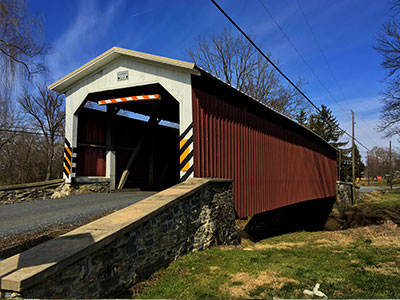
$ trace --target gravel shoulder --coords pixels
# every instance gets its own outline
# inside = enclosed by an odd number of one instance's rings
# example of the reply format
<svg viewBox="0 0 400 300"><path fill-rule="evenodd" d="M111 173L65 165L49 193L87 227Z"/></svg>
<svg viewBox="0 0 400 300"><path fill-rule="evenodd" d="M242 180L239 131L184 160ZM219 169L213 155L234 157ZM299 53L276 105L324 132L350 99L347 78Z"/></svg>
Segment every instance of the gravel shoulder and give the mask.
<svg viewBox="0 0 400 300"><path fill-rule="evenodd" d="M154 192L135 192L131 193L101 193L78 195L73 195L64 198L44 200L40 201L19 203L8 205L0 206L0 238L5 238L13 235L27 233L33 233L57 226L57 227L73 225L80 225L86 222L89 218L111 212L122 208L137 202L154 194Z"/></svg>
<svg viewBox="0 0 400 300"><path fill-rule="evenodd" d="M110 212L91 217L87 219L83 222L79 224L72 224L60 226L55 226L49 227L43 230L34 232L22 233L11 235L5 238L1 238L0 249L0 260L2 260L27 250L35 246L66 233L75 229L78 227L91 222L95 220L113 212L114 211L108 211Z"/></svg>

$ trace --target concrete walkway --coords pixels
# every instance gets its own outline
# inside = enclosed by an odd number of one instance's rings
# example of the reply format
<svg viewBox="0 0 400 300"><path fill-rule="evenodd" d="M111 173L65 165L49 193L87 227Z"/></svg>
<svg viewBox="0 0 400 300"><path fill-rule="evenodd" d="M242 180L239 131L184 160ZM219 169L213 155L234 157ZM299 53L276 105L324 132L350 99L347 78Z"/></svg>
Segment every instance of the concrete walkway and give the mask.
<svg viewBox="0 0 400 300"><path fill-rule="evenodd" d="M85 223L88 218L123 208L146 198L154 194L156 192L129 192L127 193L98 193L79 195L73 195L63 198L13 204L0 206L0 238L20 233L33 233L53 226L74 225L79 225Z"/></svg>

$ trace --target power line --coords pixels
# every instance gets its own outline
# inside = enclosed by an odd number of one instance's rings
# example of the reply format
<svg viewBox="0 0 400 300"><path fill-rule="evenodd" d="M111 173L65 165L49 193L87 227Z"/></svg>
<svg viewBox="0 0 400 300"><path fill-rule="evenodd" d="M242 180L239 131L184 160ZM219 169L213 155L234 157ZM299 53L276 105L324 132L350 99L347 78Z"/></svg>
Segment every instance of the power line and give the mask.
<svg viewBox="0 0 400 300"><path fill-rule="evenodd" d="M340 109L347 118L351 119L348 115L344 109L333 95L331 92L312 68L305 58L300 52L286 33L263 2L262 0L258 0L266 12L281 32L303 62L308 68L312 74L317 80ZM325 55L324 55L321 47L318 42L314 33L311 28L310 24L309 24L307 18L306 21L311 32L326 63L327 64L331 74L335 80L338 87L341 92L343 98L346 102L347 106L351 109L351 108L347 101L345 96L327 60ZM356 127L361 130L365 135L366 133L359 127L356 123ZM302 11L305 18L304 12ZM298 3L299 7L301 5Z"/></svg>
<svg viewBox="0 0 400 300"><path fill-rule="evenodd" d="M250 38L233 20L216 2L215 0L210 0L220 11L248 41L254 47L278 72L282 77L290 83L301 96L305 99L320 113L321 113L321 111L303 92L284 74L269 58ZM341 130L347 135L350 137L353 137L338 125L331 123L331 127L333 125L340 129ZM360 145L369 151L369 149L356 139L355 139ZM327 120L325 122L329 123Z"/></svg>
<svg viewBox="0 0 400 300"><path fill-rule="evenodd" d="M21 134L25 134L40 135L44 136L44 133L38 132L34 132L23 130L7 129L0 129L0 132L7 132ZM53 134L55 135L53 136L64 137L63 135L57 134Z"/></svg>
<svg viewBox="0 0 400 300"><path fill-rule="evenodd" d="M261 0L259 0L260 3L269 16L273 21L278 28L295 51L302 60L303 62L308 68L313 75L334 101L342 111L345 115L346 113L342 107L337 101L330 91L311 67L304 57L297 48L294 44L280 25L276 20L268 9Z"/></svg>
<svg viewBox="0 0 400 300"><path fill-rule="evenodd" d="M316 44L326 64L340 91L349 108L351 108L348 102L347 101L343 91L335 75L334 74L332 69L322 49L321 45L320 45L316 36L309 22L301 5L299 0L297 0L297 3L303 16Z"/></svg>
<svg viewBox="0 0 400 300"><path fill-rule="evenodd" d="M348 107L348 108L352 109L351 105L349 103L337 78L334 73L320 44L311 26L300 2L300 0L297 0L297 3L300 10L311 33L312 36L327 66L329 71L337 86L342 96ZM356 127L362 131L365 135L365 133L356 123ZM358 118L362 120L362 118L358 117Z"/></svg>

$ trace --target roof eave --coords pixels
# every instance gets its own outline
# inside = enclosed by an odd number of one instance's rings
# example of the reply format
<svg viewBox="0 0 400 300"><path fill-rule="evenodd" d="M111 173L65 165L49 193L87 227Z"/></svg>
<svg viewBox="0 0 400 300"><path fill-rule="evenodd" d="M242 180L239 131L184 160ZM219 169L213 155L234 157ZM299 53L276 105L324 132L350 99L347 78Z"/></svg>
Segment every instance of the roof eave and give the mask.
<svg viewBox="0 0 400 300"><path fill-rule="evenodd" d="M96 63L100 69L105 63L103 59L110 58L110 56L115 56L110 61L116 58L115 54L112 48L78 68L52 84L48 86L48 89L55 91L59 93L65 93L68 88L69 87L81 79L79 75L80 75L86 71L91 74L96 69L90 70L91 66L92 68ZM102 65L98 65L101 61Z"/></svg>
<svg viewBox="0 0 400 300"><path fill-rule="evenodd" d="M319 139L329 147L337 152L339 152L339 150L335 147L330 144L319 135L314 132L305 126L297 122L285 115L277 111L247 94L243 92L229 84L228 84L207 71L196 65L195 68L201 72L210 76L216 80L220 82L237 92L239 92L258 105L259 105L277 114L298 126L300 126Z"/></svg>
<svg viewBox="0 0 400 300"><path fill-rule="evenodd" d="M138 59L141 59L153 63L163 65L188 73L199 76L200 72L196 69L194 64L187 62L171 59L149 54L116 47L114 47L93 59L79 68L70 73L47 87L50 89L59 93L64 93L73 85L85 77L99 69L111 61L120 56L125 55Z"/></svg>

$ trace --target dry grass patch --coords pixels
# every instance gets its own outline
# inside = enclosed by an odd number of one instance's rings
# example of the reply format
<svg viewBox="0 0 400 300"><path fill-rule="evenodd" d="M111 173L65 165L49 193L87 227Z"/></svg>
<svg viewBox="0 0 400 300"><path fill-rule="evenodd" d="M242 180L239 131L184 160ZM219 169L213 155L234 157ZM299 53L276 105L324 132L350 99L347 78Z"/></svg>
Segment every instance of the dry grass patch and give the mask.
<svg viewBox="0 0 400 300"><path fill-rule="evenodd" d="M288 249L302 247L306 246L308 244L305 242L279 242L281 243L273 244L255 244L253 248L250 250L260 250L273 249L277 249L281 250L284 249Z"/></svg>
<svg viewBox="0 0 400 300"><path fill-rule="evenodd" d="M220 289L224 292L228 294L233 298L252 298L250 292L258 287L263 286L267 286L272 289L278 290L282 288L286 283L293 283L298 284L299 282L293 279L281 276L277 273L272 271L264 271L257 274L253 275L243 272L230 275L230 281L226 282Z"/></svg>
<svg viewBox="0 0 400 300"><path fill-rule="evenodd" d="M373 192L366 193L362 195L362 199L366 202L373 202L377 203L379 202L383 202L384 200L382 196L383 195L382 191L377 190L375 191L371 191Z"/></svg>
<svg viewBox="0 0 400 300"><path fill-rule="evenodd" d="M374 225L343 230L336 231L314 232L307 236L299 236L296 241L273 240L266 243L252 243L248 242L242 246L244 246L243 250L291 249L309 246L319 247L349 246L360 241L366 241L375 246L396 247L400 247L400 227L392 221L388 220L380 225ZM342 250L337 250L337 254Z"/></svg>
<svg viewBox="0 0 400 300"><path fill-rule="evenodd" d="M396 276L396 277L400 275L400 267L397 265L400 263L392 262L387 262L385 263L381 263L376 266L366 267L365 270L371 272L379 274L386 276Z"/></svg>
<svg viewBox="0 0 400 300"><path fill-rule="evenodd" d="M336 245L347 246L360 240L370 240L370 243L375 246L400 247L400 227L392 221L388 220L386 222L380 225L374 225L362 227L355 228L339 231L323 232L324 238L315 240L316 244L321 247L326 245L327 247Z"/></svg>
<svg viewBox="0 0 400 300"><path fill-rule="evenodd" d="M340 245L344 246L348 246L350 244L354 242L354 240L350 238L347 237L346 234L342 234L340 231L336 232L337 231L333 231L328 233L333 233L335 234L328 235L324 238L318 239L314 241L315 247L328 247L337 246L340 240Z"/></svg>
<svg viewBox="0 0 400 300"><path fill-rule="evenodd" d="M400 247L400 228L393 222L388 220L384 224L378 225L374 225L349 229L341 231L337 231L323 232L323 238L318 238L312 243L315 243L317 247L328 247L340 245L341 246L348 246L360 240L369 240L371 244L377 246Z"/></svg>
<svg viewBox="0 0 400 300"><path fill-rule="evenodd" d="M210 273L215 273L219 271L220 271L220 267L216 266L210 266L209 269Z"/></svg>
<svg viewBox="0 0 400 300"><path fill-rule="evenodd" d="M243 247L240 245L219 245L217 248L223 251L230 250L237 248L241 249Z"/></svg>
<svg viewBox="0 0 400 300"><path fill-rule="evenodd" d="M353 243L358 241L361 239L370 240L371 244L377 246L400 247L400 228L393 222L388 220L384 224L378 225L373 225L364 227L360 227L346 230L339 236L337 242L343 243L342 242L341 238L348 242ZM333 237L339 232L332 232ZM328 231L327 235L328 237L330 233Z"/></svg>

